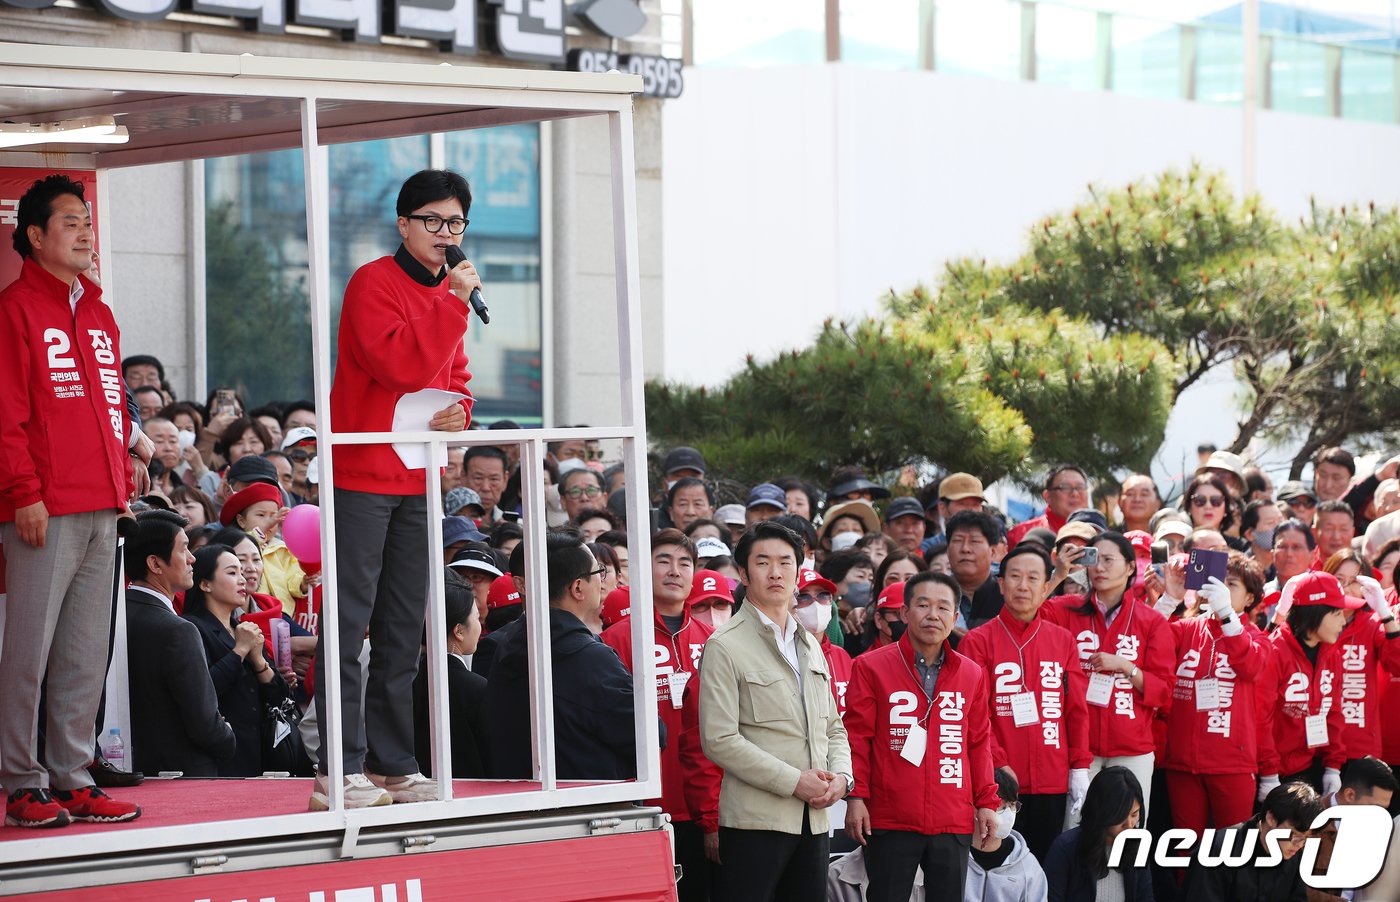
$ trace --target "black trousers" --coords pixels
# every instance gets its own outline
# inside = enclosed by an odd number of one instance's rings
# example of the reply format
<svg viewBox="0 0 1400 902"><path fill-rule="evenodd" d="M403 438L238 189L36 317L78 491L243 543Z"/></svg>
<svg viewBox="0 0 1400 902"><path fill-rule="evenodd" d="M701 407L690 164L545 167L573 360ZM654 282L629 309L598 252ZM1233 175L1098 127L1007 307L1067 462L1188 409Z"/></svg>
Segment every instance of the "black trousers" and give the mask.
<svg viewBox="0 0 1400 902"><path fill-rule="evenodd" d="M704 854L704 833L695 821L673 821L673 832L675 844L675 863L682 867L681 878L677 885L679 902L709 902L715 875L715 866Z"/></svg>
<svg viewBox="0 0 1400 902"><path fill-rule="evenodd" d="M1016 818L1016 828L1025 840L1028 850L1042 865L1046 860L1050 846L1062 831L1067 803L1067 793L1051 794L1032 794L1023 793L1018 796L1021 806Z"/></svg>
<svg viewBox="0 0 1400 902"><path fill-rule="evenodd" d="M829 834L812 834L808 812L804 814L801 834L720 827L719 833L721 865L716 896L726 902L808 902L825 898L829 845Z"/></svg>
<svg viewBox="0 0 1400 902"><path fill-rule="evenodd" d="M961 900L964 895L971 839L971 834L940 834L928 835L906 831L876 830L869 838L865 853L869 884L866 896L867 902L908 902L913 888L916 870L922 865L926 897Z"/></svg>

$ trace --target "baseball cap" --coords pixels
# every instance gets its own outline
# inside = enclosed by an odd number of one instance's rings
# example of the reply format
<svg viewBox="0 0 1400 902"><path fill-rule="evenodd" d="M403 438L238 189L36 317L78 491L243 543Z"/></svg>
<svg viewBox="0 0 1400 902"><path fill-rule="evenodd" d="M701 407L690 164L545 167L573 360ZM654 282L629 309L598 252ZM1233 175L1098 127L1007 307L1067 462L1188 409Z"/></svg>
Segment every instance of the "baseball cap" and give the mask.
<svg viewBox="0 0 1400 902"><path fill-rule="evenodd" d="M1092 508L1082 508L1071 513L1067 519L1068 522L1080 522L1087 523L1095 527L1099 533L1107 530L1107 522L1105 516L1102 512Z"/></svg>
<svg viewBox="0 0 1400 902"><path fill-rule="evenodd" d="M812 586L826 590L834 595L838 592L836 585L830 580L822 576L816 571L809 569L800 569L797 584L797 591L800 593Z"/></svg>
<svg viewBox="0 0 1400 902"><path fill-rule="evenodd" d="M896 582L882 590L878 597L876 610L901 610L904 606L905 582Z"/></svg>
<svg viewBox="0 0 1400 902"><path fill-rule="evenodd" d="M1057 533L1055 539L1056 545L1068 538L1078 538L1090 543L1101 533L1092 524L1082 521L1069 521Z"/></svg>
<svg viewBox="0 0 1400 902"><path fill-rule="evenodd" d="M469 487L458 487L449 491L444 498L444 511L449 516L455 516L465 507L474 506L478 508L484 513L484 506L478 493Z"/></svg>
<svg viewBox="0 0 1400 902"><path fill-rule="evenodd" d="M686 607L705 601L723 601L732 604L734 599L728 579L716 571L707 569L702 569L695 572L693 579L692 588L685 602Z"/></svg>
<svg viewBox="0 0 1400 902"><path fill-rule="evenodd" d="M916 498L905 496L893 500L886 509L885 519L887 523L897 518L905 516L915 516L923 520L925 514L923 506Z"/></svg>
<svg viewBox="0 0 1400 902"><path fill-rule="evenodd" d="M959 472L945 477L940 483L938 489L938 497L943 500L954 501L969 498L976 498L985 502L984 489L981 481L971 474Z"/></svg>
<svg viewBox="0 0 1400 902"><path fill-rule="evenodd" d="M749 491L747 505L748 509L760 506L773 506L787 513L786 492L782 488L772 483L766 482L755 486Z"/></svg>
<svg viewBox="0 0 1400 902"><path fill-rule="evenodd" d="M1307 497L1316 502L1316 495L1301 481L1292 480L1284 483L1276 491L1275 496L1278 500L1288 502L1300 497Z"/></svg>
<svg viewBox="0 0 1400 902"><path fill-rule="evenodd" d="M1188 537L1191 533L1193 528L1190 523L1173 517L1164 519L1157 527L1154 538L1159 541L1167 536Z"/></svg>
<svg viewBox="0 0 1400 902"><path fill-rule="evenodd" d="M1335 608L1354 610L1367 605L1364 599L1346 596L1335 576L1324 571L1309 571L1299 578L1292 595L1293 606L1323 605Z"/></svg>
<svg viewBox="0 0 1400 902"><path fill-rule="evenodd" d="M1057 537L1053 531L1046 527L1037 527L1026 532L1023 536L1019 544L1023 544L1027 542L1034 542L1042 546L1047 552L1053 550Z"/></svg>
<svg viewBox="0 0 1400 902"><path fill-rule="evenodd" d="M1196 470L1196 476L1210 470L1222 470L1232 475L1243 485L1244 480L1243 473L1245 465L1243 458L1238 455L1228 451L1216 451L1211 453L1206 462Z"/></svg>
<svg viewBox="0 0 1400 902"><path fill-rule="evenodd" d="M248 484L253 483L266 483L272 485L278 485L278 475L275 465L269 459L256 455L249 454L240 458L229 466L225 473L226 481Z"/></svg>
<svg viewBox="0 0 1400 902"><path fill-rule="evenodd" d="M1146 532L1141 530L1133 530L1124 534L1134 549L1135 556L1140 557L1146 557L1150 559L1153 540L1152 536Z"/></svg>
<svg viewBox="0 0 1400 902"><path fill-rule="evenodd" d="M715 518L717 521L727 525L744 525L746 521L745 516L745 509L743 505L737 504L727 504L718 508L715 512Z"/></svg>
<svg viewBox="0 0 1400 902"><path fill-rule="evenodd" d="M698 450L692 447L682 446L673 449L666 454L663 463L664 474L668 476L677 471L687 469L696 470L703 474L707 472L707 466L705 460Z"/></svg>
<svg viewBox="0 0 1400 902"><path fill-rule="evenodd" d="M491 609L501 608L523 603L523 597L510 575L502 575L494 580L491 584L488 591L487 606Z"/></svg>
<svg viewBox="0 0 1400 902"><path fill-rule="evenodd" d="M605 598L601 607L600 619L605 629L630 616L630 588L625 585L609 592Z"/></svg>
<svg viewBox="0 0 1400 902"><path fill-rule="evenodd" d="M312 457L307 466L306 477L307 482L314 485L319 485L319 479L320 457Z"/></svg>
<svg viewBox="0 0 1400 902"><path fill-rule="evenodd" d="M446 566L459 570L471 569L487 573L495 577L499 577L503 575L496 563L496 560L488 546L474 542L460 550L454 555L452 561Z"/></svg>
<svg viewBox="0 0 1400 902"><path fill-rule="evenodd" d="M265 501L276 502L280 507L283 501L279 486L259 482L253 484L229 497L223 504L220 514L220 522L225 526L232 525L236 516L254 504Z"/></svg>
<svg viewBox="0 0 1400 902"><path fill-rule="evenodd" d="M310 441L315 442L317 439L316 430L304 426L291 429L285 436L280 447L284 451L304 441Z"/></svg>
<svg viewBox="0 0 1400 902"><path fill-rule="evenodd" d="M721 556L729 556L731 552L730 548L722 542L710 536L705 536L696 543L697 558L706 559Z"/></svg>
<svg viewBox="0 0 1400 902"><path fill-rule="evenodd" d="M469 518L457 516L448 516L443 518L443 544L444 548L457 543L466 541L482 543L486 542L486 536L478 530L475 524Z"/></svg>

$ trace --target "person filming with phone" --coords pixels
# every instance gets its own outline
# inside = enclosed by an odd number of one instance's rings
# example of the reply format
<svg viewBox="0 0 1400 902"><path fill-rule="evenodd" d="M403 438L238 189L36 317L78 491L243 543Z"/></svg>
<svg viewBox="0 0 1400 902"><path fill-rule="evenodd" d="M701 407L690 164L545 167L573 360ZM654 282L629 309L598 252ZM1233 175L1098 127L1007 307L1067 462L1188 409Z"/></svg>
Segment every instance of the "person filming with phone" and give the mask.
<svg viewBox="0 0 1400 902"><path fill-rule="evenodd" d="M331 475L337 542L339 659L345 800L347 808L436 799L436 783L423 776L415 757L412 697L428 595L428 509L424 471L408 469L388 445L347 445L335 450ZM404 182L397 199L397 228L403 241L395 253L360 266L347 286L340 320L338 361L331 393L333 427L342 433L391 431L397 402L406 394L433 387L467 395L436 413L427 425L432 431L459 432L468 427L472 406L464 345L472 294L482 283L471 262L447 263L465 233L472 196L466 179L447 170L422 170ZM321 749L326 749L325 646L318 646L315 679ZM309 807L322 810L329 805L328 765L323 754ZM363 686L359 658L367 629L371 646L368 684Z"/></svg>

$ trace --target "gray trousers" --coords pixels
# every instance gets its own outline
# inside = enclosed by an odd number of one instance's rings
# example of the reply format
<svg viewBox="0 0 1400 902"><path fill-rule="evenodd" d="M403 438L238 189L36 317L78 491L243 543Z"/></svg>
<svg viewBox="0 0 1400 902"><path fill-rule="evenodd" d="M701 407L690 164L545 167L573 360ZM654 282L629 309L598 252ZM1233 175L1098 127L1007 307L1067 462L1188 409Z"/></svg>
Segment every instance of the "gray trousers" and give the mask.
<svg viewBox="0 0 1400 902"><path fill-rule="evenodd" d="M392 777L420 771L414 755L413 690L424 629L428 591L428 533L426 496L379 495L335 488L336 596L325 598L315 669L320 771L327 772L325 630L338 629L343 764L346 775L368 771ZM362 679L359 657L367 629L371 645L368 672Z"/></svg>
<svg viewBox="0 0 1400 902"><path fill-rule="evenodd" d="M114 509L50 517L44 548L35 548L21 541L15 523L0 524L0 534L6 558L6 627L0 654L0 682L5 700L0 706L0 784L11 793L23 788L49 788L51 770L54 788L72 790L93 784L86 768L92 762L97 712L104 685L111 624L117 531ZM38 709L47 672L46 763L37 758Z"/></svg>

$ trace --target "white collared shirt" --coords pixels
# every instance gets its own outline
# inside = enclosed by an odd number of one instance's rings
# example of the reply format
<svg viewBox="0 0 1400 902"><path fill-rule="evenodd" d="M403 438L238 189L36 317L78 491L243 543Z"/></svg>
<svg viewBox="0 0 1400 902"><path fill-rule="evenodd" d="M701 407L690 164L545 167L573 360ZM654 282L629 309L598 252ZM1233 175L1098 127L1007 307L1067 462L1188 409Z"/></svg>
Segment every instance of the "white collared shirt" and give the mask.
<svg viewBox="0 0 1400 902"><path fill-rule="evenodd" d="M146 593L160 600L172 614L176 613L174 609L172 600L161 593L147 587L134 584L130 584L128 588L137 591Z"/></svg>
<svg viewBox="0 0 1400 902"><path fill-rule="evenodd" d="M801 687L801 677L796 650L796 635L798 627L795 618L790 614L787 619L785 629L780 632L778 626L755 604L754 609L763 624L774 632L780 652L798 676L798 682Z"/></svg>
<svg viewBox="0 0 1400 902"><path fill-rule="evenodd" d="M77 304L84 294L84 289L80 279L75 278L70 289L70 305L71 311L75 314Z"/></svg>

